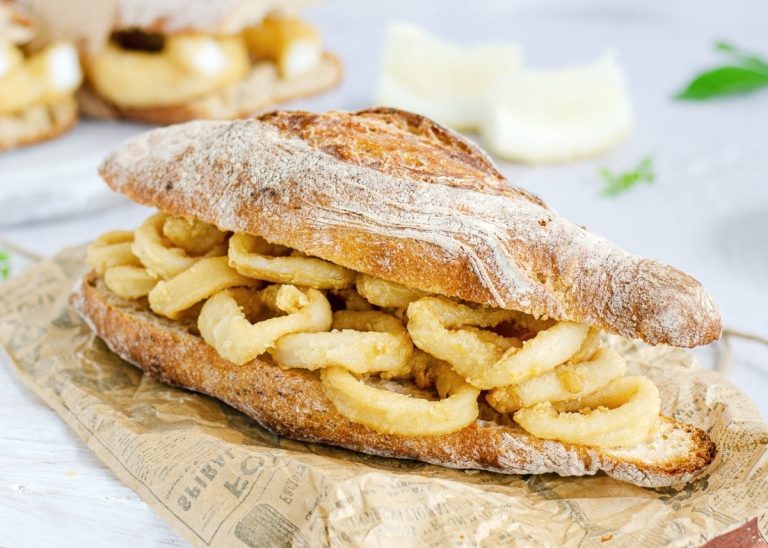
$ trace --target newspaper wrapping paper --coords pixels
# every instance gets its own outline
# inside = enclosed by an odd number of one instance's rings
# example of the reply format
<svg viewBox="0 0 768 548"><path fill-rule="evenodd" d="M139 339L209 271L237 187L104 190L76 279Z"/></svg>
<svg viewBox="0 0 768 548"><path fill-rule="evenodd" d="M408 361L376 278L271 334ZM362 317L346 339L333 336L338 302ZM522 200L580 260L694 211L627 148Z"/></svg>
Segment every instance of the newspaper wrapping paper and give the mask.
<svg viewBox="0 0 768 548"><path fill-rule="evenodd" d="M719 448L715 463L694 481L668 488L643 489L604 477L562 478L554 475L522 476L455 470L409 461L374 457L326 446L300 443L276 436L215 399L159 384L110 352L68 306L68 296L83 271L83 249L72 249L0 286L0 341L24 382L54 409L108 467L193 544L225 546L409 546L547 545L570 546L697 546L732 530L747 531L754 543L768 538L768 430L752 403L718 373L696 370L691 358L683 351L622 342L630 361L630 371L650 375L661 391L664 412L708 430ZM721 545L731 545L732 532Z"/></svg>

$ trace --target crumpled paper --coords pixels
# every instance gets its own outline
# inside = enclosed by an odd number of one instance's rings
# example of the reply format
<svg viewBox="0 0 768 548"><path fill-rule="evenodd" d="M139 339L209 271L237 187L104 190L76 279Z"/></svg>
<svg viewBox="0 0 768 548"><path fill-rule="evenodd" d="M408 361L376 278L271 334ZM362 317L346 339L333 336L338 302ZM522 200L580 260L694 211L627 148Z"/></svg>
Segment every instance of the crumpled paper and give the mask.
<svg viewBox="0 0 768 548"><path fill-rule="evenodd" d="M563 478L553 475L505 475L475 471L458 471L411 461L374 457L326 446L296 442L276 436L218 400L160 384L111 353L68 306L68 295L84 271L82 249L70 249L0 286L0 342L24 382L60 415L106 465L194 545L301 546L411 546L546 545L571 546L697 546L712 540L710 546L733 546L741 537L757 544L768 539L768 431L753 404L720 374L698 370L686 351L615 340L628 357L630 373L644 373L655 381L661 391L663 412L708 430L718 447L717 460L695 480L668 488L643 489L604 477Z"/></svg>

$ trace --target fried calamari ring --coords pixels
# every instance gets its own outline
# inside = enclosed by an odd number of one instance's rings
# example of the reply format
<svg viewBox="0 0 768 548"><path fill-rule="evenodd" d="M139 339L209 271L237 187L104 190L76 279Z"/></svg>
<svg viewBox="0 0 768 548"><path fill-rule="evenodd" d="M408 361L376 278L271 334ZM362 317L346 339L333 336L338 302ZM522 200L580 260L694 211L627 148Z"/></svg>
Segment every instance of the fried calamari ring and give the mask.
<svg viewBox="0 0 768 548"><path fill-rule="evenodd" d="M514 312L495 309L473 308L436 297L427 297L410 304L408 308L408 330L415 345L426 352L453 365L460 360L472 369L483 368L487 364L496 362L503 354L496 341L478 335L475 331L468 329L449 330L448 327L456 327L464 325L477 326L495 326L514 317Z"/></svg>
<svg viewBox="0 0 768 548"><path fill-rule="evenodd" d="M198 325L202 338L224 358L237 365L245 364L273 347L278 339L293 333L326 331L331 327L332 319L331 307L324 295L315 289L310 288L303 291L292 285L268 286L260 295L263 303L274 310L287 313L287 315L275 317L252 324L247 318L236 299L236 295L229 291L222 291L210 298L203 306L198 319Z"/></svg>
<svg viewBox="0 0 768 548"><path fill-rule="evenodd" d="M98 276L103 276L108 268L119 266L142 266L139 258L135 256L131 250L132 243L134 239L133 232L129 231L116 230L103 234L95 240L88 246L86 254L86 263L92 267Z"/></svg>
<svg viewBox="0 0 768 548"><path fill-rule="evenodd" d="M325 333L300 333L283 336L277 341L271 355L278 364L284 367L314 370L334 366L342 367L357 374L376 372L401 372L407 365L413 350L413 346L407 331L400 321L387 313L375 311L338 311L333 314L333 331Z"/></svg>
<svg viewBox="0 0 768 548"><path fill-rule="evenodd" d="M262 238L246 234L238 233L232 236L229 243L230 265L243 275L262 280L283 284L289 284L320 289L340 289L350 286L354 280L355 272L340 266L320 259L298 255L285 257L287 248L270 244Z"/></svg>
<svg viewBox="0 0 768 548"><path fill-rule="evenodd" d="M126 299L137 299L148 295L158 282L157 277L144 268L130 265L109 267L104 274L104 281L108 288L117 295Z"/></svg>
<svg viewBox="0 0 768 548"><path fill-rule="evenodd" d="M465 326L460 328L460 331L475 334L479 340L484 343L493 344L499 351L504 352L510 348L519 348L522 346L522 342L517 337L506 337L492 331L487 330L472 326Z"/></svg>
<svg viewBox="0 0 768 548"><path fill-rule="evenodd" d="M159 213L148 218L134 233L134 241L131 249L146 269L163 279L167 280L188 269L203 257L199 256L192 256L185 248L173 246L162 232L168 218L165 214ZM216 245L202 256L212 257L226 254L226 247L222 245Z"/></svg>
<svg viewBox="0 0 768 548"><path fill-rule="evenodd" d="M408 330L416 346L436 357L449 363L456 372L477 388L488 389L519 383L541 374L565 362L579 350L587 335L587 326L569 322L561 322L541 332L518 348L514 343L507 348L500 347L493 336L479 336L477 332L464 329L448 329L468 324L481 327L497 325L505 321L516 320L519 316L517 312L495 309L473 308L440 298L428 297L412 303L408 309Z"/></svg>
<svg viewBox="0 0 768 548"><path fill-rule="evenodd" d="M590 360L598 350L600 347L600 330L594 327L590 327L587 333L587 335L578 351L569 359L569 362L576 364L585 361Z"/></svg>
<svg viewBox="0 0 768 548"><path fill-rule="evenodd" d="M566 363L545 374L533 378L520 384L496 388L490 391L486 396L488 402L497 412L508 413L524 407L529 407L542 402L556 402L581 399L605 386L613 380L625 374L626 362L622 356L610 349L604 348L597 351L590 361Z"/></svg>
<svg viewBox="0 0 768 548"><path fill-rule="evenodd" d="M371 304L385 308L406 308L410 303L428 295L428 293L408 288L405 286L361 273L357 275L355 283L358 293Z"/></svg>
<svg viewBox="0 0 768 548"><path fill-rule="evenodd" d="M526 431L539 438L552 439L575 444L613 448L618 447L632 447L647 440L658 424L660 401L658 390L651 380L644 377L623 377L614 380L602 389L580 400L554 405L548 402L521 409L514 414L514 420Z"/></svg>
<svg viewBox="0 0 768 548"><path fill-rule="evenodd" d="M149 304L153 312L171 319L178 319L184 311L201 301L220 291L231 287L242 286L255 286L260 285L259 281L242 276L229 266L226 256L199 259L187 269L168 280L159 282L149 293Z"/></svg>
<svg viewBox="0 0 768 548"><path fill-rule="evenodd" d="M586 337L588 330L587 326L571 322L560 322L550 328L540 332L533 338L524 342L522 348L511 347L497 362L488 365L483 370L456 369L456 365L452 364L458 373L466 376L471 384L484 389L519 383L537 376L552 369L566 361L577 352Z"/></svg>
<svg viewBox="0 0 768 548"><path fill-rule="evenodd" d="M329 292L339 298L343 302L344 310L361 311L374 310L373 305L366 300L352 287L328 290Z"/></svg>
<svg viewBox="0 0 768 548"><path fill-rule="evenodd" d="M210 36L199 33L184 33L165 36L161 51L145 51L123 48L114 40L110 40L100 48L98 52L83 58L90 85L103 97L119 107L147 107L151 108L186 104L223 89L242 80L250 69L249 55L244 41L241 36Z"/></svg>
<svg viewBox="0 0 768 548"><path fill-rule="evenodd" d="M210 224L195 220L189 220L182 217L166 217L162 227L162 234L175 246L181 248L194 255L204 255L216 247L220 255L226 254L226 248L225 243L228 233Z"/></svg>
<svg viewBox="0 0 768 548"><path fill-rule="evenodd" d="M353 422L361 424L381 433L408 436L444 435L458 431L475 421L479 413L477 398L480 391L454 376L445 382L444 389L451 391L447 398L435 402L373 387L354 377L351 373L340 367L330 367L322 371L321 376L325 393L339 412ZM452 373L449 368L445 368L444 374Z"/></svg>

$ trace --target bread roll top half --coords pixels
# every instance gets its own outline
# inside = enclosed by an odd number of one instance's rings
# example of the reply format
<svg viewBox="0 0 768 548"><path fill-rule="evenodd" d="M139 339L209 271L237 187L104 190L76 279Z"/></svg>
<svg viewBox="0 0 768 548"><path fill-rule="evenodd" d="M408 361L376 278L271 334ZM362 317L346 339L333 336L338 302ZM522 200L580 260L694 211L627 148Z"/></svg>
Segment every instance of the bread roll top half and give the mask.
<svg viewBox="0 0 768 548"><path fill-rule="evenodd" d="M354 270L425 291L548 318L581 322L648 343L690 347L708 343L720 337L721 321L718 306L698 281L673 267L626 252L584 228L561 217L535 195L509 184L485 153L461 136L421 116L386 107L350 113L271 112L255 119L230 122L199 121L153 130L130 140L106 158L99 171L110 187L135 201L171 214L205 221L226 230L252 234Z"/></svg>

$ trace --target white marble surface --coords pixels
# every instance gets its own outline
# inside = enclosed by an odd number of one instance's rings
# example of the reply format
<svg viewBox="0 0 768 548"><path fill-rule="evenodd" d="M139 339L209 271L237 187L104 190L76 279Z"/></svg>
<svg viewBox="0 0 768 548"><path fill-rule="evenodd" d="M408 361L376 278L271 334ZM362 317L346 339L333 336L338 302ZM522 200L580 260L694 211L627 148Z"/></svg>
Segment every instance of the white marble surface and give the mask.
<svg viewBox="0 0 768 548"><path fill-rule="evenodd" d="M636 131L632 137L611 153L597 160L557 167L525 167L499 163L512 182L536 191L561 213L635 252L666 261L698 277L720 302L726 326L768 336L768 135L768 92L735 99L697 104L674 102L671 97L695 71L719 60L711 45L719 38L768 54L765 25L768 20L768 6L759 2L720 2L663 4L591 2L586 8L558 2L518 2L499 7L500 2L451 2L392 2L361 5L350 1L333 1L309 14L323 29L330 48L343 54L347 75L342 87L324 97L295 103L295 107L313 109L367 107L371 102L384 24L390 18L411 19L448 38L464 42L504 40L518 42L530 67L553 68L594 59L607 50L615 50L627 71L636 112ZM135 494L118 482L45 405L20 383L7 365L0 368L0 546L78 546L90 541L99 545L151 545L184 543ZM58 186L82 182L83 173L93 173L100 153L141 128L87 122L60 141L0 157L0 182L49 165ZM148 211L119 199L110 208L44 222L0 227L0 238L47 256L64 246L84 242L106 229L135 226ZM768 416L768 349L756 343L734 341L732 379L757 402L764 416ZM655 159L657 182L612 199L599 197L598 166L627 169L649 154ZM718 353L714 347L697 351L705 366L711 366Z"/></svg>

